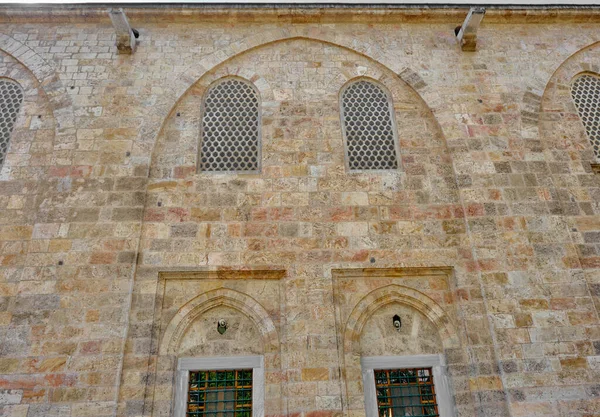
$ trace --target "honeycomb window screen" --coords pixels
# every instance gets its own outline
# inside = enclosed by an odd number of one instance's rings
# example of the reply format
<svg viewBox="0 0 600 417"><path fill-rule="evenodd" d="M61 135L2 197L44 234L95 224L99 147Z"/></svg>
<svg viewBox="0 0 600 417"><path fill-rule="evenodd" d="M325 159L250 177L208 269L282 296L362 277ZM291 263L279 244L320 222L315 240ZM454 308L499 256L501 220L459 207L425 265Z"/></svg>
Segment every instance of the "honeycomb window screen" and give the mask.
<svg viewBox="0 0 600 417"><path fill-rule="evenodd" d="M572 84L571 94L580 117L583 123L590 141L594 150L596 158L600 160L600 77L588 74L577 77Z"/></svg>
<svg viewBox="0 0 600 417"><path fill-rule="evenodd" d="M347 163L349 170L390 170L398 168L398 160L397 137L394 120L391 98L383 88L375 83L365 80L361 80L352 83L343 89L341 96L341 114L347 157Z"/></svg>
<svg viewBox="0 0 600 417"><path fill-rule="evenodd" d="M250 83L236 78L228 78L210 87L205 95L204 108L202 119L199 170L209 172L254 172L259 171L260 152L260 104L259 95Z"/></svg>
<svg viewBox="0 0 600 417"><path fill-rule="evenodd" d="M17 82L7 79L0 79L0 166L3 164L7 153L12 131L18 115L24 96L23 90Z"/></svg>

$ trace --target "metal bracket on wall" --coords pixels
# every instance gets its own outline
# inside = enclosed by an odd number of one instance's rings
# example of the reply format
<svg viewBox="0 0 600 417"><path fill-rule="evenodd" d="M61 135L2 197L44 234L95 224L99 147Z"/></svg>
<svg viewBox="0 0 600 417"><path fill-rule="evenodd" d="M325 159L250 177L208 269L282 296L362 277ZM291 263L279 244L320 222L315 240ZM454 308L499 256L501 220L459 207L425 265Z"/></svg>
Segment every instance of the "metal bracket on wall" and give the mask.
<svg viewBox="0 0 600 417"><path fill-rule="evenodd" d="M486 9L482 7L471 7L462 25L457 30L456 37L460 44L463 51L475 51L477 44L477 31L484 16L486 11Z"/></svg>
<svg viewBox="0 0 600 417"><path fill-rule="evenodd" d="M137 31L131 27L125 14L122 8L117 9L109 9L109 15L116 32L116 44L119 54L133 54L136 48Z"/></svg>

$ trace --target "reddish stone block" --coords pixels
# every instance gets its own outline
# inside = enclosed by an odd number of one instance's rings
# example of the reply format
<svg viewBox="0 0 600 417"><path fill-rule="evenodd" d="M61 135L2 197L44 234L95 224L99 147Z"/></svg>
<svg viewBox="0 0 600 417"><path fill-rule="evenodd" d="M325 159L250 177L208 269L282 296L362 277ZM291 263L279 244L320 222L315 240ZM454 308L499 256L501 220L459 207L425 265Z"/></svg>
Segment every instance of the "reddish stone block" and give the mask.
<svg viewBox="0 0 600 417"><path fill-rule="evenodd" d="M165 210L161 208L146 208L144 215L144 221L149 222L161 222L165 220L166 216Z"/></svg>
<svg viewBox="0 0 600 417"><path fill-rule="evenodd" d="M354 219L354 211L352 207L338 207L329 210L329 220L334 221L348 221Z"/></svg>
<svg viewBox="0 0 600 417"><path fill-rule="evenodd" d="M185 222L190 220L190 210L188 209L177 207L169 208L167 210L165 221L170 222Z"/></svg>
<svg viewBox="0 0 600 417"><path fill-rule="evenodd" d="M466 216L469 217L477 217L484 216L485 214L485 208L483 204L470 204L466 206Z"/></svg>
<svg viewBox="0 0 600 417"><path fill-rule="evenodd" d="M269 216L269 212L270 210L269 208L261 207L254 207L251 209L250 220L257 222L267 221Z"/></svg>
<svg viewBox="0 0 600 417"><path fill-rule="evenodd" d="M289 207L284 207L280 208L271 208L268 210L269 214L269 218L274 221L290 221L295 220L294 209Z"/></svg>
<svg viewBox="0 0 600 417"><path fill-rule="evenodd" d="M116 257L116 253L112 252L93 252L90 259L90 264L110 264L115 263Z"/></svg>
<svg viewBox="0 0 600 417"><path fill-rule="evenodd" d="M196 167L192 166L178 166L174 168L173 177L179 179L187 178L188 177L195 174L196 170Z"/></svg>
<svg viewBox="0 0 600 417"><path fill-rule="evenodd" d="M273 237L277 235L277 226L273 224L267 223L245 223L243 230L243 235L248 237L257 236Z"/></svg>

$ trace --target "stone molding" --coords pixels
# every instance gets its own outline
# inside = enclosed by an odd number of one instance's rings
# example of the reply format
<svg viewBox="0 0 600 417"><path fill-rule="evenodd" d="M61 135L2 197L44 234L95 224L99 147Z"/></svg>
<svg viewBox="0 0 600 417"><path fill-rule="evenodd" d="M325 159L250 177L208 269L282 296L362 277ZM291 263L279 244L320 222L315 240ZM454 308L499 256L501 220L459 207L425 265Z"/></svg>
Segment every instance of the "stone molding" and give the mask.
<svg viewBox="0 0 600 417"><path fill-rule="evenodd" d="M181 307L166 327L159 349L160 355L170 355L174 354L184 335L186 330L191 323L207 311L218 306L226 306L239 311L253 321L262 336L265 353L275 352L278 348L279 338L275 325L268 313L260 303L247 295L230 289L220 288L199 295Z"/></svg>
<svg viewBox="0 0 600 417"><path fill-rule="evenodd" d="M357 354L360 350L360 338L364 325L374 312L386 305L394 303L400 303L410 306L424 315L435 325L438 330L445 349L456 348L460 346L456 330L444 311L437 303L426 295L414 289L396 284L392 284L374 290L361 299L352 311L346 322L343 332L344 348L347 353Z"/></svg>
<svg viewBox="0 0 600 417"><path fill-rule="evenodd" d="M332 275L336 278L338 278L379 277L393 278L398 277L414 277L438 275L445 276L451 275L453 271L452 267L440 266L442 267L414 267L392 268L366 268L344 269L332 269Z"/></svg>
<svg viewBox="0 0 600 417"><path fill-rule="evenodd" d="M196 270L190 271L163 271L159 272L159 280L187 280L210 279L228 280L239 279L245 280L252 279L278 280L286 276L286 270L226 270L220 269L218 270L200 271Z"/></svg>
<svg viewBox="0 0 600 417"><path fill-rule="evenodd" d="M465 348L461 345L458 330L444 309L429 296L417 289L409 287L414 280L416 286L419 279L435 278L447 282L453 275L454 271L452 267L444 266L436 267L380 268L332 269L332 275L335 287L344 280L370 282L369 287L374 289L351 304L347 296L336 299L336 312L338 323L338 352L342 360L342 403L346 415L352 415L359 410L364 410L364 395L362 382L361 357L361 334L366 323L381 308L394 303L405 305L424 315L436 328L442 343L444 352L461 352ZM345 319L340 302L344 304L349 315Z"/></svg>

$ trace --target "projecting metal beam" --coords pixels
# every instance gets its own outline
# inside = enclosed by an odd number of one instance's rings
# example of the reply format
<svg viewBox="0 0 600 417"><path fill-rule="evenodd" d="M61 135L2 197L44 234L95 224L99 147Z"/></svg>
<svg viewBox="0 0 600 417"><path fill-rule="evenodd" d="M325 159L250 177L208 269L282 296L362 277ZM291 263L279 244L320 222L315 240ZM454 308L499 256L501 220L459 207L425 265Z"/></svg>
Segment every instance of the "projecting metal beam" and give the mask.
<svg viewBox="0 0 600 417"><path fill-rule="evenodd" d="M109 10L109 15L116 32L116 45L120 54L133 54L136 47L136 37L134 33L134 29L132 29L122 8Z"/></svg>
<svg viewBox="0 0 600 417"><path fill-rule="evenodd" d="M462 51L475 51L477 43L477 31L484 16L486 11L486 9L482 7L471 7L468 14L465 19L456 36L460 43Z"/></svg>

